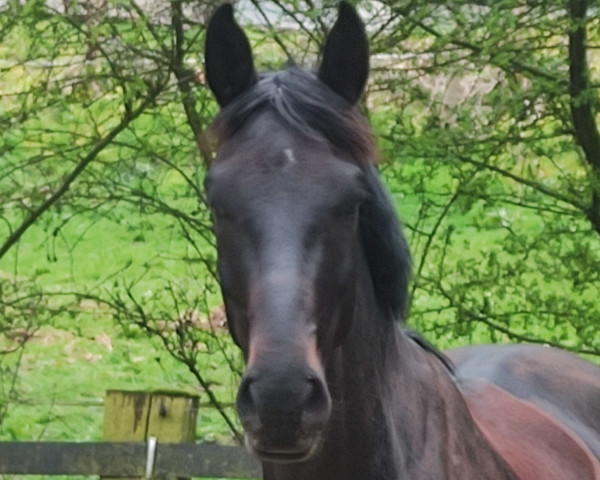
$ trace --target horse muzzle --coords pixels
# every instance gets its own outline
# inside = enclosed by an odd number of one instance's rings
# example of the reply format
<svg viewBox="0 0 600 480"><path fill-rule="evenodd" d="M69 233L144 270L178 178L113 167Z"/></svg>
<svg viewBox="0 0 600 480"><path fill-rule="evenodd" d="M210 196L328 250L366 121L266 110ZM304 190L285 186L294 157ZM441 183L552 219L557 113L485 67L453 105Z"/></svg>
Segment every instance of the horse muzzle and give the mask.
<svg viewBox="0 0 600 480"><path fill-rule="evenodd" d="M310 458L318 448L320 438L331 416L331 399L325 382L321 375L309 367L299 368L260 368L253 366L244 375L237 395L237 408L239 416L246 433L246 445L251 452L264 461L277 462L299 462Z"/></svg>

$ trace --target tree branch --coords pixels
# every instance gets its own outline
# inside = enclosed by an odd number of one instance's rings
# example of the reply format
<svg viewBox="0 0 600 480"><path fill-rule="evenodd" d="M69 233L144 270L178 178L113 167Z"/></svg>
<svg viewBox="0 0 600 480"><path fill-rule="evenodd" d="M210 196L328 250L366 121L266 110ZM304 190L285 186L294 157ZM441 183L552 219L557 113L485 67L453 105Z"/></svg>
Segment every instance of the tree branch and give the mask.
<svg viewBox="0 0 600 480"><path fill-rule="evenodd" d="M583 151L587 162L591 168L591 179L592 199L591 204L586 210L587 216L597 232L600 233L600 175L600 133L596 124L594 108L598 101L594 96L589 84L588 66L586 56L586 26L587 0L570 0L568 4L569 13L572 22L572 26L569 32L569 89L571 112L574 128L575 139Z"/></svg>
<svg viewBox="0 0 600 480"><path fill-rule="evenodd" d="M60 187L47 197L45 201L30 213L28 217L24 220L18 228L14 230L0 247L0 259L4 256L13 245L16 244L26 231L69 190L70 186L96 157L124 130L152 104L161 89L157 88L149 94L137 108L124 116L119 124L97 143L88 154L84 156L76 166L64 179Z"/></svg>
<svg viewBox="0 0 600 480"><path fill-rule="evenodd" d="M508 65L500 62L492 55L489 59L490 64L495 66L506 72L507 66L511 68L513 73L520 73L531 78L540 78L558 85L565 84L560 77L541 69L512 58L508 61ZM483 48L479 45L460 39L454 38L450 38L449 43L457 47L464 48L470 51L475 55L479 55L483 52ZM444 35L438 31L420 21L413 20L415 24L426 32L438 38L444 37Z"/></svg>
<svg viewBox="0 0 600 480"><path fill-rule="evenodd" d="M196 110L196 103L191 83L194 77L193 72L185 68L184 61L184 47L185 35L184 37L182 2L181 0L173 0L171 4L172 8L171 13L171 20L174 31L174 50L171 56L171 62L170 67L178 81L178 87L182 95L182 102L188 123L193 133L204 163L206 168L210 165L212 158L212 149L205 134L206 126L202 118L198 114Z"/></svg>

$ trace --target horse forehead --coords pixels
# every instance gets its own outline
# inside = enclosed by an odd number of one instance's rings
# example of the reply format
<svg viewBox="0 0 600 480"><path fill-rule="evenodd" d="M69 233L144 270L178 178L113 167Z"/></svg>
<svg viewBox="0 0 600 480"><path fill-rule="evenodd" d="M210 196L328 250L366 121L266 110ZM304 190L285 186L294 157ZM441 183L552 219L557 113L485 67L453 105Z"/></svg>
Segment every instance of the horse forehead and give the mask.
<svg viewBox="0 0 600 480"><path fill-rule="evenodd" d="M358 166L337 157L328 150L314 145L304 145L291 142L280 142L267 148L258 140L253 144L243 145L221 157L211 169L210 176L211 182L232 193L239 195L239 201L247 201L251 199L261 200L269 197L282 200L298 198L302 199L302 204L306 206L323 201L333 201L337 195L361 186L360 179L362 170Z"/></svg>
<svg viewBox="0 0 600 480"><path fill-rule="evenodd" d="M295 211L310 210L334 203L349 192L362 189L362 169L348 156L331 148L325 138L312 137L288 124L269 110L258 114L222 145L209 175L211 182L221 194L245 210L259 208L263 213L275 209L290 208Z"/></svg>
<svg viewBox="0 0 600 480"><path fill-rule="evenodd" d="M277 167L298 162L326 166L328 159L335 159L325 133L312 130L308 131L299 127L302 122L295 126L270 108L261 111L256 113L246 120L244 124L237 133L227 140L220 150L218 157L232 160L242 163L247 167L253 165L257 167L273 166Z"/></svg>
<svg viewBox="0 0 600 480"><path fill-rule="evenodd" d="M334 174L337 169L337 160L325 142L304 138L301 134L295 135L291 134L279 135L276 129L271 132L271 136L254 135L239 142L231 149L226 161L231 161L232 168L244 172L259 174L263 176L271 174L278 175L282 173L289 175L300 175L315 179ZM295 169L299 165L302 169Z"/></svg>

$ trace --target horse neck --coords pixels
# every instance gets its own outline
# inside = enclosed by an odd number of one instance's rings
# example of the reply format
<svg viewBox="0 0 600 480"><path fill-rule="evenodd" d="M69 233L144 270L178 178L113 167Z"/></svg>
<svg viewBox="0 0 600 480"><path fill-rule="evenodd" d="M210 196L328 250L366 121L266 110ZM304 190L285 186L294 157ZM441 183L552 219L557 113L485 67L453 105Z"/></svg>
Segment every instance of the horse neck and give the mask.
<svg viewBox="0 0 600 480"><path fill-rule="evenodd" d="M426 351L406 335L392 318L388 318L377 303L371 291L367 290L358 299L352 331L333 367L337 373L329 372L336 410L335 414L343 419L343 430L329 433L335 438L345 436L345 450L339 464L348 463L348 474L342 478L423 479L470 479L493 478L497 480L516 478L505 463L492 448L474 423L463 398L446 367L437 357Z"/></svg>
<svg viewBox="0 0 600 480"><path fill-rule="evenodd" d="M352 329L345 344L337 349L325 369L333 402L332 417L319 452L307 462L281 465L264 464L265 480L377 480L470 479L492 478L496 480L517 480L506 465L497 455L474 424L463 399L446 369L437 358L426 352L402 332L391 318L385 318L372 293L367 290L357 297Z"/></svg>

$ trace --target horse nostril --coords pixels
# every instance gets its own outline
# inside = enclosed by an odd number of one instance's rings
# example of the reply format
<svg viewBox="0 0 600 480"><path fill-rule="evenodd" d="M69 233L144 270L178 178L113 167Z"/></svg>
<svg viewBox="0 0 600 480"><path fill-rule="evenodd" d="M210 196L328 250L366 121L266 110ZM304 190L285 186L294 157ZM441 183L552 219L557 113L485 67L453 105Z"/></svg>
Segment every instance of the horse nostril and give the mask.
<svg viewBox="0 0 600 480"><path fill-rule="evenodd" d="M329 410L330 398L324 382L320 378L314 375L307 375L306 380L308 387L306 396L304 400L304 407L306 412L321 412Z"/></svg>
<svg viewBox="0 0 600 480"><path fill-rule="evenodd" d="M256 407L255 400L252 393L252 386L255 380L250 376L248 375L243 377L238 390L237 399L237 406L238 412L242 417L251 415L256 413Z"/></svg>

